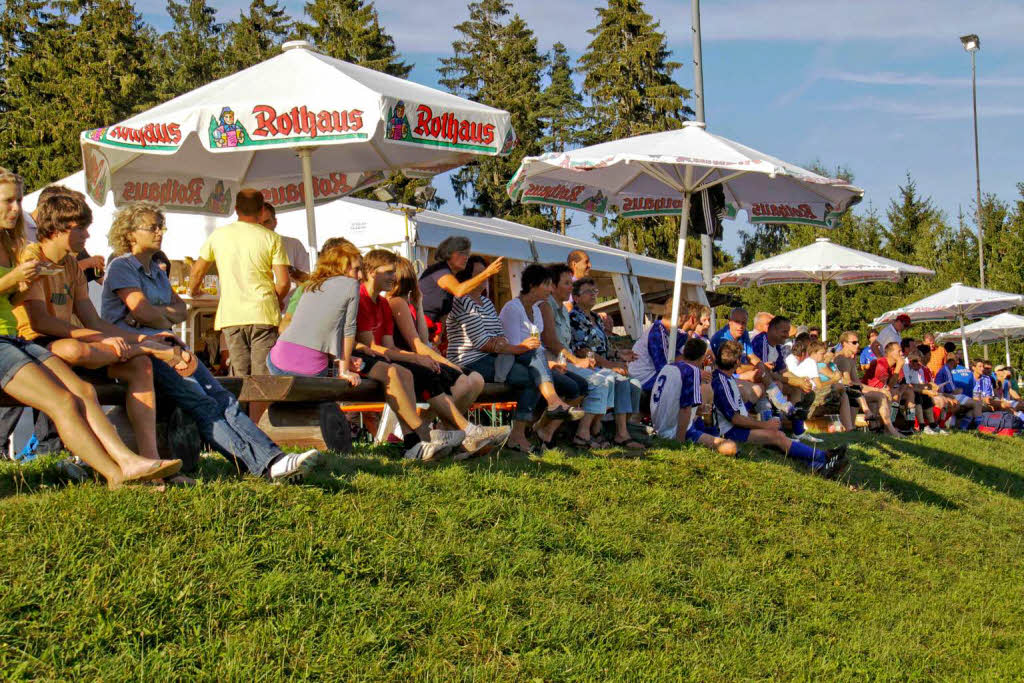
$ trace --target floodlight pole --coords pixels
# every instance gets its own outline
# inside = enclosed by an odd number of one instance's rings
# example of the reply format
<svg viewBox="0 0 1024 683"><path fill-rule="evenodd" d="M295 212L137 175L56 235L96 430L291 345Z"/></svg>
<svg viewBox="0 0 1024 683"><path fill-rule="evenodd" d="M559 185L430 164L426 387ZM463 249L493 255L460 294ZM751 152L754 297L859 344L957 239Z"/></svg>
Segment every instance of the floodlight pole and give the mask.
<svg viewBox="0 0 1024 683"><path fill-rule="evenodd" d="M972 81L973 132L974 138L974 152L976 172L976 215L978 236L980 287L985 289L985 274L983 240L982 205L982 198L980 186L980 169L976 86L976 50L970 50L971 59Z"/></svg>
<svg viewBox="0 0 1024 683"><path fill-rule="evenodd" d="M691 0L691 15L693 47L695 112L697 122L705 123L705 104L703 80L701 30L700 23L700 0ZM705 231L701 238L702 268L705 289L713 290L713 235L706 233L712 226L705 226ZM711 310L712 330L715 326L714 307Z"/></svg>

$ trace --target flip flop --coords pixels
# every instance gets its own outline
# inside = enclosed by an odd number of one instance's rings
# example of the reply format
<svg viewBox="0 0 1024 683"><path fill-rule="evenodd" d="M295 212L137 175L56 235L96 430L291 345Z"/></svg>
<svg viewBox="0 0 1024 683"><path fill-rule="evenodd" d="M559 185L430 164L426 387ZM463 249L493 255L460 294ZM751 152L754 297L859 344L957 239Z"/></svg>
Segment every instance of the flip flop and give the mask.
<svg viewBox="0 0 1024 683"><path fill-rule="evenodd" d="M161 479L170 477L176 474L181 469L182 463L178 458L171 460L162 460L154 461L155 467L146 472L124 483L131 483L146 482L155 479Z"/></svg>
<svg viewBox="0 0 1024 683"><path fill-rule="evenodd" d="M177 345L171 345L172 357L168 364L173 369L182 377L190 377L195 373L198 367L198 359L194 352ZM179 367L182 363L186 364L183 368Z"/></svg>

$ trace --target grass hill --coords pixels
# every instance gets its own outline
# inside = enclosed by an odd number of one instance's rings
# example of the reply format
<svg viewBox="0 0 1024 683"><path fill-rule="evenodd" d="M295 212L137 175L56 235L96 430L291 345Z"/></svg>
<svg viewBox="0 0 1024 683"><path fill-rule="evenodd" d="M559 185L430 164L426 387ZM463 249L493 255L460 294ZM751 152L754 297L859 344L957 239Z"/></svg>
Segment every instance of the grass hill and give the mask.
<svg viewBox="0 0 1024 683"><path fill-rule="evenodd" d="M54 459L0 466L0 670L2 678L279 680L288 678L477 680L821 678L1017 678L1024 667L1024 441L971 435L895 440L850 437L854 466L841 483L821 481L767 451L748 451L735 461L694 448L653 449L644 459L553 450L541 458L512 457L430 466L403 462L386 450L337 459L304 486L274 486L252 478L239 479L220 459L203 462L205 481L192 490L108 492L98 485L58 484Z"/></svg>

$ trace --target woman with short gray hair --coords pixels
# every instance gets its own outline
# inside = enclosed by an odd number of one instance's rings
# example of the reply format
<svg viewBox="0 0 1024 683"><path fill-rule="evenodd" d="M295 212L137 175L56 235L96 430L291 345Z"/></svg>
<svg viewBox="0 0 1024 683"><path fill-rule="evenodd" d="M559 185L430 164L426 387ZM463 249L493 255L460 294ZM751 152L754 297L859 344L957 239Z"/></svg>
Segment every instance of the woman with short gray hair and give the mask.
<svg viewBox="0 0 1024 683"><path fill-rule="evenodd" d="M485 268L483 272L465 282L459 282L455 275L463 270L471 254L472 245L468 238L460 236L452 236L443 240L437 247L435 256L436 262L425 270L420 277L419 284L422 297L422 305L430 340L436 342L441 336L444 321L451 309L454 298L464 296L475 289L501 270L503 257L497 258Z"/></svg>

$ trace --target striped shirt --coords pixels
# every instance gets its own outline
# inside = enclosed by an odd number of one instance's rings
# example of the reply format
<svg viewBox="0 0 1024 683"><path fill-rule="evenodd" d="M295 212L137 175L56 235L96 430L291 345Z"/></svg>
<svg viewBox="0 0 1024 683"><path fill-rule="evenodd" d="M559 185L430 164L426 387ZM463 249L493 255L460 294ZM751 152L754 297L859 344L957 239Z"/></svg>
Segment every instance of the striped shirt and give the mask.
<svg viewBox="0 0 1024 683"><path fill-rule="evenodd" d="M480 349L489 339L505 336L505 330L490 299L482 295L480 304L467 295L454 299L447 321L447 333L448 337L447 358L453 363L464 366L489 355Z"/></svg>
<svg viewBox="0 0 1024 683"><path fill-rule="evenodd" d="M668 347L670 334L661 320L657 320L643 333L634 345L633 350L637 357L634 361L629 362L628 371L630 376L639 380L645 391L651 391L656 376L667 363L674 362L687 340L687 334L682 332L677 333L676 352L670 356Z"/></svg>
<svg viewBox="0 0 1024 683"><path fill-rule="evenodd" d="M746 417L748 413L736 382L732 376L716 368L712 378L712 385L715 413L719 434L723 435L733 428L732 419L738 414Z"/></svg>

